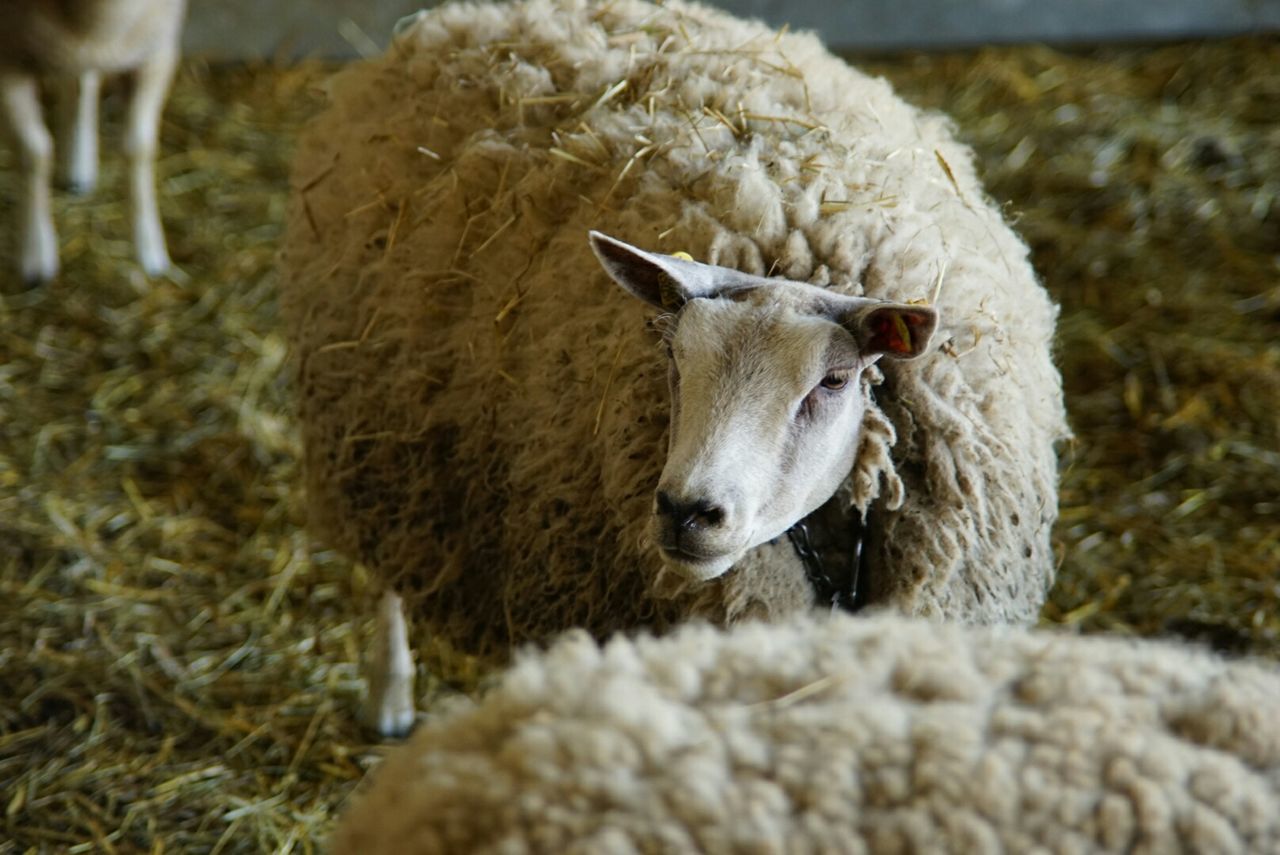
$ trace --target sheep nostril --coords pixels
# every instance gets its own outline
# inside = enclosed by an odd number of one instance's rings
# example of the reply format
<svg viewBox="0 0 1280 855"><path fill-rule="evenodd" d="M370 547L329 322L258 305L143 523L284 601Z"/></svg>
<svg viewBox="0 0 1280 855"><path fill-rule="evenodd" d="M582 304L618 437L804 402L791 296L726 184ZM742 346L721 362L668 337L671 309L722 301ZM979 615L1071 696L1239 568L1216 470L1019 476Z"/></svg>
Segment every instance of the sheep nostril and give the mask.
<svg viewBox="0 0 1280 855"><path fill-rule="evenodd" d="M705 499L686 501L678 500L666 491L658 490L655 496L655 512L659 515L666 517L677 529L687 531L711 529L720 527L724 524L726 517L725 509Z"/></svg>
<svg viewBox="0 0 1280 855"><path fill-rule="evenodd" d="M710 528L714 528L720 526L724 519L725 514L722 508L704 503L699 503L695 509L692 519L698 523L699 527Z"/></svg>

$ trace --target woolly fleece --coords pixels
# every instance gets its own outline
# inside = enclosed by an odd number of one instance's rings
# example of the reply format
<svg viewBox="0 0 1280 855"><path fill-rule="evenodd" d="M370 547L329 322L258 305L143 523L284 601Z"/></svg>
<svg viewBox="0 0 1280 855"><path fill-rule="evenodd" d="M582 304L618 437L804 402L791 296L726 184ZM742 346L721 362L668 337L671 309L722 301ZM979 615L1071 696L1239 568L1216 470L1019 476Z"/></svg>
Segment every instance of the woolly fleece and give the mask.
<svg viewBox="0 0 1280 855"><path fill-rule="evenodd" d="M1196 852L1280 852L1280 674L1272 664L1229 662L1187 647L998 627L970 627L885 616L864 619L840 615L772 624L749 622L725 631L694 624L664 638L614 639L602 648L578 630L542 654L527 653L477 707L433 719L375 769L339 825L334 853L501 852L505 853L770 852Z"/></svg>
<svg viewBox="0 0 1280 855"><path fill-rule="evenodd" d="M854 470L841 494L853 509L870 511L870 599L908 613L983 622L1028 621L1036 615L1054 575L1049 533L1057 512L1055 442L1066 435L1060 378L1049 356L1056 311L1028 265L1027 251L980 189L969 150L955 142L944 118L909 108L885 84L847 67L809 34L785 34L694 4L531 0L506 5L451 3L404 22L385 57L344 70L331 84L332 103L300 140L282 262L283 311L300 360L301 409L313 527L399 589L436 636L485 655L577 625L601 634L632 625L666 626L695 614L726 622L749 615L776 616L811 605L801 568L785 543L766 545L723 579L692 589L665 577L644 529L664 455L668 407L664 360L644 306L610 283L587 248L590 227L652 250L688 252L700 260L886 299L936 301L943 319L933 353L914 363L883 366Z"/></svg>

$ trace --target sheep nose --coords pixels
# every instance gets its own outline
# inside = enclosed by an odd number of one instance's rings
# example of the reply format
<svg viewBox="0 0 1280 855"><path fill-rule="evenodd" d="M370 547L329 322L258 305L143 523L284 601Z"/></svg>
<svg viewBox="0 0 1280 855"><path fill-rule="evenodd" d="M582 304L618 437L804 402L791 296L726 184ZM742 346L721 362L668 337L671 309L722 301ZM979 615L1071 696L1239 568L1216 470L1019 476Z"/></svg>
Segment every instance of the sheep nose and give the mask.
<svg viewBox="0 0 1280 855"><path fill-rule="evenodd" d="M659 490L656 495L656 509L658 513L669 518L679 530L696 530L713 529L722 525L725 519L725 510L707 499L679 500L666 491Z"/></svg>

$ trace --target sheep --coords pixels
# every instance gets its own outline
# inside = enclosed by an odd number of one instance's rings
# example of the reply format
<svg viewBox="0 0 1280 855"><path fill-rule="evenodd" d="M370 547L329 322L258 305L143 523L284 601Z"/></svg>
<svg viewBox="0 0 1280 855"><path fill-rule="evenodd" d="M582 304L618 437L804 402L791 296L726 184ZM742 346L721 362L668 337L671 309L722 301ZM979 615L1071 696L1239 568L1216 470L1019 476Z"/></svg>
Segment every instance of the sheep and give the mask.
<svg viewBox="0 0 1280 855"><path fill-rule="evenodd" d="M343 71L330 83L331 104L299 138L281 264L281 309L296 356L311 526L368 568L442 644L498 660L514 645L579 625L600 636L630 626L669 627L697 616L723 623L832 606L887 605L905 613L986 623L1032 621L1054 576L1049 532L1057 513L1055 443L1067 436L1060 377L1050 355L1056 308L1034 276L1025 247L981 190L969 150L955 141L945 118L911 109L886 84L847 67L809 34L782 34L691 2L521 0L515 3L453 3L402 21L384 57Z"/></svg>
<svg viewBox="0 0 1280 855"><path fill-rule="evenodd" d="M1199 649L1152 641L1074 636L1055 631L940 623L885 614L865 618L838 614L719 628L691 624L664 638L617 636L603 646L576 630L543 653L526 652L475 707L451 710L431 719L369 774L345 810L331 844L334 854L468 852L539 853L738 852L1166 852L1259 853L1280 851L1280 674L1274 663L1223 660Z"/></svg>
<svg viewBox="0 0 1280 855"><path fill-rule="evenodd" d="M153 171L160 117L177 62L186 0L0 0L0 100L4 117L17 147L23 180L19 205L18 272L30 285L55 278L59 269L58 247L51 209L50 190L55 146L43 118L39 87L43 79L62 83L64 123L69 134L60 162L64 181L73 192L88 193L97 182L97 107L102 74L132 71L135 81L122 144L129 163L133 234L138 260L147 275L161 275L171 264L158 211Z"/></svg>

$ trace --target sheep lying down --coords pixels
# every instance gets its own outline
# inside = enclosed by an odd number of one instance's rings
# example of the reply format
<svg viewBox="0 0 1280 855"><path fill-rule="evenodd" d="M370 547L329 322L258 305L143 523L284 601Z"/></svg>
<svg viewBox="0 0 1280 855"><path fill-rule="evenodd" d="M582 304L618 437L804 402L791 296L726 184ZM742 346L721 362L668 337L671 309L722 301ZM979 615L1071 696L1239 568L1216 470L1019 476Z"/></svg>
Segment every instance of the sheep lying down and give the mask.
<svg viewBox="0 0 1280 855"><path fill-rule="evenodd" d="M335 853L501 852L505 853L774 852L1143 852L1280 853L1280 672L1273 663L1227 661L1189 647L1019 629L939 624L887 615L862 618L840 614L771 624L747 622L726 630L690 624L666 638L616 638L601 646L583 632L572 633L543 653L527 652L479 704L431 719L375 769L343 818L334 841Z"/></svg>

